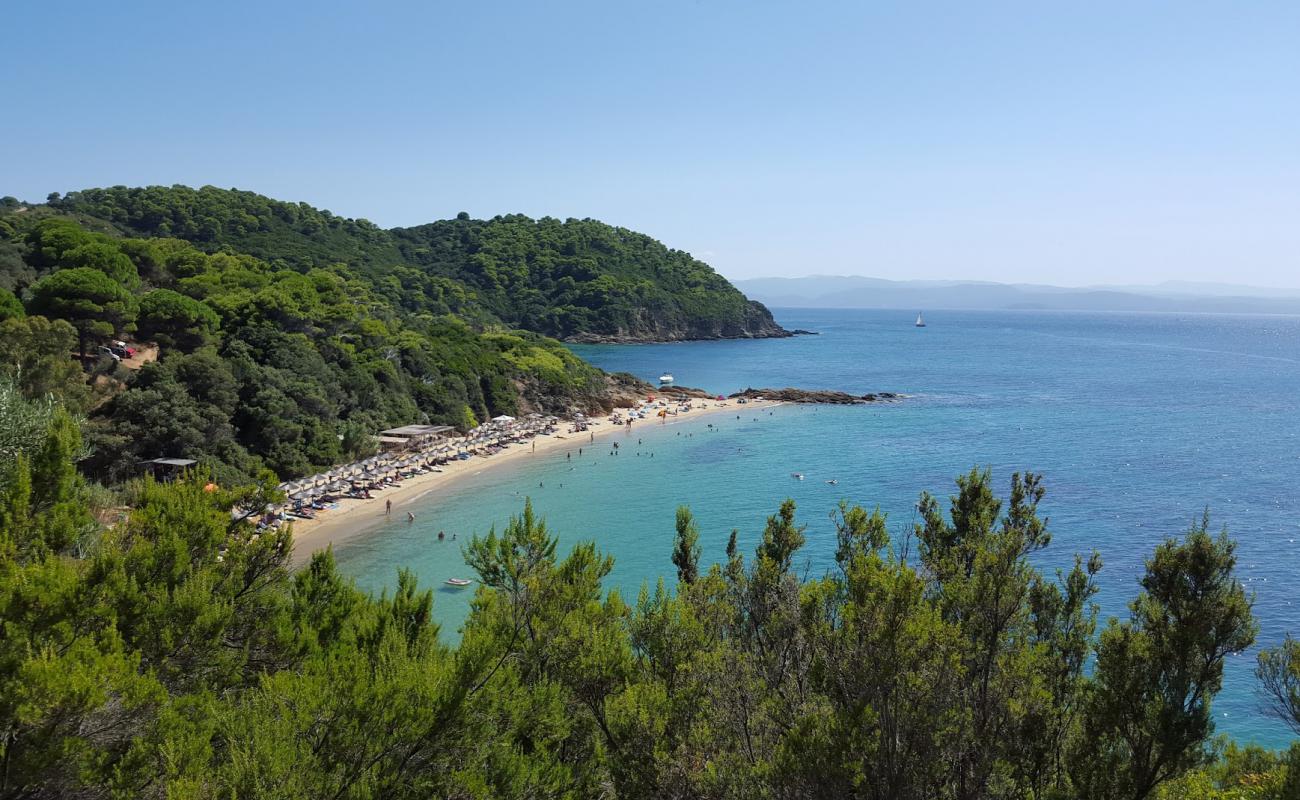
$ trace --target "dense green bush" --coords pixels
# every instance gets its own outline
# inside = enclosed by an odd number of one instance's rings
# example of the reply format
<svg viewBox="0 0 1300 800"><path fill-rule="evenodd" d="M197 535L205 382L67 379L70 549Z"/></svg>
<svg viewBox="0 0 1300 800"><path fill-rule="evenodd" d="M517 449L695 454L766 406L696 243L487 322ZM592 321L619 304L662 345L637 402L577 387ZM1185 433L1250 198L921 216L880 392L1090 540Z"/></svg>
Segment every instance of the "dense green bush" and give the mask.
<svg viewBox="0 0 1300 800"><path fill-rule="evenodd" d="M680 574L675 592L661 581L630 603L602 588L613 562L588 542L565 554L529 506L502 531L467 542L466 557L481 582L457 646L446 644L432 618L433 594L402 570L394 592L367 597L337 571L328 550L291 576L288 531L257 533L229 511L276 498L270 484L206 492L203 472L171 485L142 482L129 487L130 517L109 531L96 527L89 513L94 496L72 467L80 448L76 425L64 411L43 408L44 430L22 439L0 473L0 796L32 798L162 797L393 798L985 798L1286 798L1293 787L1290 756L1230 748L1214 761L1212 711L1227 651L1249 645L1255 632L1248 601L1234 574L1234 545L1199 524L1153 553L1129 618L1096 629L1095 556L1052 579L1030 563L1051 538L1036 510L1043 491L1037 476L1014 477L1006 505L993 494L987 472L964 476L948 508L923 494L913 558L903 558L882 517L845 504L837 516L837 562L821 576L803 577L803 529L789 500L769 519L749 559L731 541L724 563L703 567L690 511L677 511L677 546L663 542ZM212 386L210 403L229 403L232 387Z"/></svg>

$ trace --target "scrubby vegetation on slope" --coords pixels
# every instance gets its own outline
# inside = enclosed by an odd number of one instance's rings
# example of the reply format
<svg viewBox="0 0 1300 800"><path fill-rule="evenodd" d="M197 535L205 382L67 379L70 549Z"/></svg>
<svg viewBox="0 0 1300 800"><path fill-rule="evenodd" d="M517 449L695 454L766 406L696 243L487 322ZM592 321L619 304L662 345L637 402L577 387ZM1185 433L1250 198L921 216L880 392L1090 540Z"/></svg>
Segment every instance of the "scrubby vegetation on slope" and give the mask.
<svg viewBox="0 0 1300 800"><path fill-rule="evenodd" d="M0 399L0 410L39 422L5 454L0 482L0 797L681 798L1255 798L1294 798L1300 755L1234 748L1213 761L1213 705L1227 655L1250 645L1255 632L1248 599L1234 576L1233 544L1200 524L1153 552L1128 618L1098 626L1092 601L1099 560L1083 557L1063 576L1045 577L1029 561L1051 538L1036 509L1043 489L1036 476L1014 476L1006 504L994 495L987 472L964 475L948 508L923 494L909 559L880 516L846 505L838 516L836 565L823 575L801 579L803 529L789 500L753 536L747 557L734 534L721 563L706 567L692 513L682 508L660 544L677 568L676 590L661 582L630 602L601 586L613 562L590 543L564 554L529 506L500 533L470 541L465 552L481 583L457 647L446 643L432 619L433 594L401 571L395 592L376 598L359 593L324 551L295 576L287 572L288 532L256 533L228 510L272 498L268 487L206 491L202 474L172 485L133 484L130 517L105 531L90 514L100 503L72 466L82 449L76 421L59 408ZM1297 674L1296 647L1265 653L1260 673L1278 679ZM1295 723L1295 694L1273 695Z"/></svg>

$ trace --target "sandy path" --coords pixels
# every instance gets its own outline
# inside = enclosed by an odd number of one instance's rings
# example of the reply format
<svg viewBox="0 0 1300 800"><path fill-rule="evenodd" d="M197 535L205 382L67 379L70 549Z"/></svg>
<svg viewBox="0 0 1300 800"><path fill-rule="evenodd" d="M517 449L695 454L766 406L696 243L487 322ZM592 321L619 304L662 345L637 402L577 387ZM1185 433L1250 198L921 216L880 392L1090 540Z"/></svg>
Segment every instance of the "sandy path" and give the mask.
<svg viewBox="0 0 1300 800"><path fill-rule="evenodd" d="M375 492L370 499L341 499L336 509L318 511L316 519L292 521L294 552L291 561L294 567L305 563L315 551L362 534L384 522L386 501L392 501L392 515L406 515L409 506L433 492L500 466L560 450L590 446L594 441L627 428L602 420L593 420L589 432L569 433L565 424L556 434L538 436L529 441L511 444L492 456L473 456L467 460L454 460L441 467L441 472L424 473L402 481L400 486ZM657 420L638 420L633 423L632 430L673 425L724 412L735 413L738 408L750 410L770 408L780 403L752 400L740 407L735 401L697 401L690 412L667 417L662 424Z"/></svg>

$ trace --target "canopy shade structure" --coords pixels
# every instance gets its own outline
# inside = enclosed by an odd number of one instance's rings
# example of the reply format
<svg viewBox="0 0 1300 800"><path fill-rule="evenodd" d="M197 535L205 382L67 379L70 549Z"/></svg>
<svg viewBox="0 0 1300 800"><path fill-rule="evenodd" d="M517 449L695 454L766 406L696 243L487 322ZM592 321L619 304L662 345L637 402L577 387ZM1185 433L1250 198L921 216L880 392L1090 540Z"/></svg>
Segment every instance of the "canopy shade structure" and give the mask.
<svg viewBox="0 0 1300 800"><path fill-rule="evenodd" d="M139 462L140 465L151 465L166 466L180 468L191 466L198 462L193 459L169 458L156 458Z"/></svg>
<svg viewBox="0 0 1300 800"><path fill-rule="evenodd" d="M398 436L382 435L377 437L378 441L385 444L405 444L409 442L409 438Z"/></svg>
<svg viewBox="0 0 1300 800"><path fill-rule="evenodd" d="M144 471L151 473L156 480L169 480L178 477L182 471L195 465L197 461L193 459L173 458L162 457L138 462L138 466Z"/></svg>
<svg viewBox="0 0 1300 800"><path fill-rule="evenodd" d="M505 415L500 415L492 419L493 422L502 422L500 423L514 422L515 418L511 416Z"/></svg>

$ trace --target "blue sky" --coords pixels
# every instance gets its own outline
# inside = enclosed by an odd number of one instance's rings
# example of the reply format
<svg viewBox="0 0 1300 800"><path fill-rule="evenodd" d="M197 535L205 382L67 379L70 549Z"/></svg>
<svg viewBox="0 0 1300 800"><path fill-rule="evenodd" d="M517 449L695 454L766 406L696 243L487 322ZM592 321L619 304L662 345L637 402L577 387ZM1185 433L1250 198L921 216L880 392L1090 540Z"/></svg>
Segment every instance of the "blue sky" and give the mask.
<svg viewBox="0 0 1300 800"><path fill-rule="evenodd" d="M642 231L698 255L729 276L856 274L893 278L964 278L1082 285L1188 279L1300 287L1300 3L780 3L719 1L634 3L282 3L20 3L6 8L0 32L7 88L0 103L0 193L31 199L88 186L186 183L240 187L392 226L468 213L597 218Z"/></svg>

